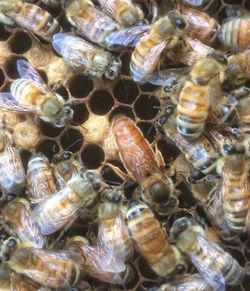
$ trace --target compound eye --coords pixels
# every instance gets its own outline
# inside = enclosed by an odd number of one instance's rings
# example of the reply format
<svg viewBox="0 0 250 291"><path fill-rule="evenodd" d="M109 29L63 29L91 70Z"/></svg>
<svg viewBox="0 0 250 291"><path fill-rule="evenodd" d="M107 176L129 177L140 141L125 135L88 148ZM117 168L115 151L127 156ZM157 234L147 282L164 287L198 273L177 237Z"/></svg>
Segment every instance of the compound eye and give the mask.
<svg viewBox="0 0 250 291"><path fill-rule="evenodd" d="M14 239L9 239L9 240L7 244L10 249L15 247L17 245L17 241Z"/></svg>
<svg viewBox="0 0 250 291"><path fill-rule="evenodd" d="M186 269L185 265L181 264L180 264L178 265L177 265L176 269L176 273L180 274L184 273Z"/></svg>
<svg viewBox="0 0 250 291"><path fill-rule="evenodd" d="M153 200L159 203L163 203L167 201L168 200L170 195L170 190L168 186L163 183L164 182L159 181L150 186L149 191L152 198L152 200Z"/></svg>
<svg viewBox="0 0 250 291"><path fill-rule="evenodd" d="M64 112L66 115L70 115L72 111L69 107L65 107L67 108L64 108Z"/></svg>
<svg viewBox="0 0 250 291"><path fill-rule="evenodd" d="M65 152L62 157L64 161L68 160L72 158L72 153L70 152Z"/></svg>
<svg viewBox="0 0 250 291"><path fill-rule="evenodd" d="M94 180L96 176L94 172L87 172L86 175L87 178L92 181Z"/></svg>
<svg viewBox="0 0 250 291"><path fill-rule="evenodd" d="M235 150L233 146L228 144L224 144L223 147L222 146L224 152L228 154L233 154Z"/></svg>
<svg viewBox="0 0 250 291"><path fill-rule="evenodd" d="M115 74L113 70L108 70L107 72L107 76L109 79L113 79L115 76Z"/></svg>
<svg viewBox="0 0 250 291"><path fill-rule="evenodd" d="M99 182L95 182L94 184L93 182L93 187L95 191L97 191L101 189L101 183Z"/></svg>

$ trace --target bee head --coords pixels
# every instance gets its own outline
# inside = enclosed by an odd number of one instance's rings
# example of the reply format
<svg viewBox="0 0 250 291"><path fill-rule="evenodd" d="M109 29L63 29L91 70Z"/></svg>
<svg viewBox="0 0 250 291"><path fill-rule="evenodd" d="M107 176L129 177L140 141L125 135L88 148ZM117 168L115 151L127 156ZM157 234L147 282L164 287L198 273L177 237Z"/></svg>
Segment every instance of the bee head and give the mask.
<svg viewBox="0 0 250 291"><path fill-rule="evenodd" d="M105 190L102 194L102 200L105 201L111 202L114 203L119 203L123 201L124 197L123 192L121 190L117 189L109 189Z"/></svg>
<svg viewBox="0 0 250 291"><path fill-rule="evenodd" d="M169 118L172 114L174 111L174 107L171 105L169 105L165 107L163 111L158 120L158 123L160 126L164 125Z"/></svg>
<svg viewBox="0 0 250 291"><path fill-rule="evenodd" d="M0 260L1 258L2 262L7 261L9 261L12 254L16 249L18 242L19 242L17 238L13 237L9 237L7 240L3 241L0 247Z"/></svg>
<svg viewBox="0 0 250 291"><path fill-rule="evenodd" d="M53 98L48 98L42 105L42 111L44 112L45 116L51 118L55 119L60 113L62 109L62 105L57 99Z"/></svg>
<svg viewBox="0 0 250 291"><path fill-rule="evenodd" d="M79 196L82 197L86 197L87 194L91 192L93 192L93 188L91 183L90 183L88 179L83 179L85 178L78 177L73 183L72 188L74 192L75 193Z"/></svg>
<svg viewBox="0 0 250 291"><path fill-rule="evenodd" d="M86 177L92 185L94 190L97 192L100 192L102 189L103 184L104 184L101 178L95 173L91 171L89 171L86 173Z"/></svg>
<svg viewBox="0 0 250 291"><path fill-rule="evenodd" d="M72 108L71 108L67 105L66 105L61 112L61 113L55 121L55 126L58 127L63 127L69 124L72 120L73 116L73 112Z"/></svg>
<svg viewBox="0 0 250 291"><path fill-rule="evenodd" d="M178 239L179 235L183 233L184 232L189 229L189 227L193 225L193 220L187 217L181 217L174 222L172 227L170 231L171 236L176 240Z"/></svg>
<svg viewBox="0 0 250 291"><path fill-rule="evenodd" d="M112 61L112 63L110 67L106 70L105 74L105 78L110 79L108 80L113 80L119 75L122 63L120 59L121 58L113 58Z"/></svg>
<svg viewBox="0 0 250 291"><path fill-rule="evenodd" d="M134 6L130 5L132 6L127 6L126 9L124 9L120 15L120 19L123 26L126 27L130 27L136 25L143 17L143 13L139 7L138 6Z"/></svg>
<svg viewBox="0 0 250 291"><path fill-rule="evenodd" d="M118 213L118 208L116 204L108 202L103 202L105 203L100 204L98 211L99 218L104 219L111 219L116 217Z"/></svg>
<svg viewBox="0 0 250 291"><path fill-rule="evenodd" d="M186 29L187 27L187 23L181 14L176 10L173 10L168 13L168 17L173 25L174 25L175 28L181 31Z"/></svg>

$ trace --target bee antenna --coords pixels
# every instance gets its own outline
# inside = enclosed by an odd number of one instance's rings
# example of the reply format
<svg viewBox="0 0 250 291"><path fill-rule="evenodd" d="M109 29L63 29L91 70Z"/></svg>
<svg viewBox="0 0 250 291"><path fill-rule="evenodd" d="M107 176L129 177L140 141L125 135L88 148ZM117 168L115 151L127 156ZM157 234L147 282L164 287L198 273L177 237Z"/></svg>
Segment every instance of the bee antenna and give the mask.
<svg viewBox="0 0 250 291"><path fill-rule="evenodd" d="M71 144L70 146L65 149L65 151L67 151L73 146L80 141L82 140L80 138L78 139Z"/></svg>
<svg viewBox="0 0 250 291"><path fill-rule="evenodd" d="M107 183L113 184L119 186L122 184L120 183L119 182L106 179L103 178L103 181ZM113 188L110 186L109 184L110 188Z"/></svg>

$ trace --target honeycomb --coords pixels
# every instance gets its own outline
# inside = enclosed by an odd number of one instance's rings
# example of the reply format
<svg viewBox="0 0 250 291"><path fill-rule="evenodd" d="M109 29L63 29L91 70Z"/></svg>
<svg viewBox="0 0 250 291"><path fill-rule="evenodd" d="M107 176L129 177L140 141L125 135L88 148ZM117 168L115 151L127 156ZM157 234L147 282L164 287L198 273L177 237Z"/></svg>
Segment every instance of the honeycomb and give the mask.
<svg viewBox="0 0 250 291"><path fill-rule="evenodd" d="M160 102L157 96L158 92L155 86L148 84L139 85L132 81L129 70L130 51L124 51L119 56L123 63L121 76L113 81L103 81L89 78L80 73L76 73L65 64L62 58L55 54L50 45L33 39L28 32L18 28L11 30L0 23L0 91L9 91L10 85L13 80L19 77L16 68L16 61L21 58L28 60L38 71L46 82L51 86L57 85L57 92L71 104L74 112L73 123L65 128L57 128L40 120L39 128L28 116L18 116L9 113L6 118L6 127L13 131L14 140L21 151L22 160L26 170L29 159L34 152L42 152L51 162L54 155L63 150L68 150L79 156L87 169L99 170L105 180L112 185L122 184L121 179L109 168L104 165L109 162L123 169L122 163L119 159L117 150L110 132L110 121L114 115L121 113L131 117L142 131L147 140L152 143L156 140L166 164L177 161L181 157L178 149L164 140L158 133L155 124L160 108ZM89 277L86 279L95 290L127 290L144 291L160 285L161 279L156 276L147 265L142 257L135 253L132 265L136 271L136 277L129 285L124 287L112 286ZM180 204L176 212L166 219L161 219L162 224L168 232L174 219L185 214L199 215L209 224L201 203L198 203L185 184L181 181L176 188L181 190L179 198ZM225 249L243 266L250 262L250 244L245 239L245 243L239 246L229 245L224 245ZM232 5L250 10L250 0L225 0L220 2L215 17L221 22L226 17L225 9L228 5ZM67 22L62 8L45 6L41 1L32 1L49 12L59 21L65 32L70 31L71 27ZM241 286L227 287L228 291L250 290L249 277L247 275ZM127 184L123 186L126 194L129 199L136 185ZM81 234L87 234L91 231L82 226ZM81 221L77 221L75 225L79 225ZM78 232L73 229L69 233Z"/></svg>

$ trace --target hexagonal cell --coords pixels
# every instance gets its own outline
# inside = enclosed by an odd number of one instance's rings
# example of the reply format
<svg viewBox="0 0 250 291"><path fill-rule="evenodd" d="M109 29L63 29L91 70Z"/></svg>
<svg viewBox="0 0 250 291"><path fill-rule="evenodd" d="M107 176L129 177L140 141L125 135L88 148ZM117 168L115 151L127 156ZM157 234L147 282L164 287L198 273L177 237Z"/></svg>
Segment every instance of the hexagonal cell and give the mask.
<svg viewBox="0 0 250 291"><path fill-rule="evenodd" d="M4 84L5 78L5 76L3 71L0 67L0 87Z"/></svg>
<svg viewBox="0 0 250 291"><path fill-rule="evenodd" d="M71 108L72 108L74 113L73 116L73 120L72 124L77 125L79 125L83 123L88 120L89 116L89 113L87 108L85 104L78 104L76 105L72 105Z"/></svg>
<svg viewBox="0 0 250 291"><path fill-rule="evenodd" d="M103 150L102 147L99 146L94 144L88 144L83 150L81 154L81 158L84 165L89 169L96 169L100 167L105 158L105 155Z"/></svg>
<svg viewBox="0 0 250 291"><path fill-rule="evenodd" d="M182 208L189 209L194 206L195 206L197 202L190 191L185 183L180 183L177 188L179 191L180 189L180 195L178 196L179 200L179 207Z"/></svg>
<svg viewBox="0 0 250 291"><path fill-rule="evenodd" d="M66 88L61 84L57 86L56 87L54 91L54 92L58 94L66 101L69 99L69 94Z"/></svg>
<svg viewBox="0 0 250 291"><path fill-rule="evenodd" d="M142 122L138 122L137 125L141 130L144 136L149 142L150 143L152 143L154 140L156 132L156 130L153 124L152 123Z"/></svg>
<svg viewBox="0 0 250 291"><path fill-rule="evenodd" d="M45 122L46 121L39 120L39 126L41 130L41 131L45 136L53 138L54 137L56 137L60 135L60 133L65 129L63 128L59 128L54 126L53 124Z"/></svg>
<svg viewBox="0 0 250 291"><path fill-rule="evenodd" d="M5 41L10 37L11 33L6 30L4 24L0 23L0 41Z"/></svg>
<svg viewBox="0 0 250 291"><path fill-rule="evenodd" d="M124 53L121 57L122 64L122 68L121 73L125 75L130 76L130 65L131 53L129 52Z"/></svg>
<svg viewBox="0 0 250 291"><path fill-rule="evenodd" d="M158 113L160 108L160 103L158 99L156 97L148 95L141 95L136 101L134 107L137 117L138 117L143 120L150 120L154 118Z"/></svg>
<svg viewBox="0 0 250 291"><path fill-rule="evenodd" d="M32 153L26 150L24 150L20 152L20 156L24 167L25 171L27 171L27 166L30 159L32 155Z"/></svg>
<svg viewBox="0 0 250 291"><path fill-rule="evenodd" d="M18 31L8 40L9 46L12 52L16 54L22 54L26 52L31 48L32 44L32 40L30 36L30 35L23 31Z"/></svg>
<svg viewBox="0 0 250 291"><path fill-rule="evenodd" d="M161 152L163 156L165 163L170 163L171 161L176 159L180 153L179 149L175 146L172 144L167 143L165 140L159 140L157 144L159 149Z"/></svg>
<svg viewBox="0 0 250 291"><path fill-rule="evenodd" d="M70 128L71 129L66 130L61 137L60 140L62 148L66 151L70 151L74 153L78 152L81 148L83 144L84 140L84 138L83 136L78 130Z"/></svg>
<svg viewBox="0 0 250 291"><path fill-rule="evenodd" d="M99 115L106 115L112 108L114 104L114 100L112 96L108 91L100 90L96 90L92 95L90 98L89 103L90 108L93 113Z"/></svg>
<svg viewBox="0 0 250 291"><path fill-rule="evenodd" d="M111 185L118 186L116 185L121 185L123 182L123 180L108 166L104 166L102 170L101 174L105 182ZM108 163L109 163L117 167L126 172L125 169L120 161L114 160L109 160L105 162Z"/></svg>
<svg viewBox="0 0 250 291"><path fill-rule="evenodd" d="M116 85L113 91L115 99L119 102L121 103L128 104L132 104L138 95L139 92L138 87L135 82L121 79Z"/></svg>
<svg viewBox="0 0 250 291"><path fill-rule="evenodd" d="M72 97L79 98L83 98L87 97L89 93L93 90L93 84L92 80L85 76L81 74L77 74L79 75L75 75L69 80L68 84L68 88L72 96Z"/></svg>
<svg viewBox="0 0 250 291"><path fill-rule="evenodd" d="M15 79L20 78L20 76L17 70L17 66L16 64L17 60L24 59L26 58L15 56L11 56L7 61L5 64L5 69L6 73L10 79Z"/></svg>
<svg viewBox="0 0 250 291"><path fill-rule="evenodd" d="M37 153L41 152L42 153L48 158L50 162L52 162L53 156L57 153L58 153L60 148L59 147L57 142L53 140L49 139L45 139L37 148L36 151Z"/></svg>
<svg viewBox="0 0 250 291"><path fill-rule="evenodd" d="M135 118L133 111L133 109L127 106L119 106L115 108L114 108L111 113L109 118L111 122L111 120L112 120L114 116L119 115L124 115L134 120Z"/></svg>

